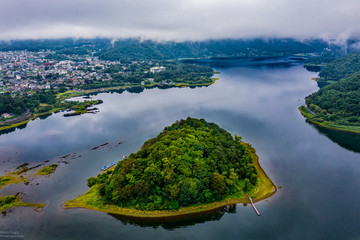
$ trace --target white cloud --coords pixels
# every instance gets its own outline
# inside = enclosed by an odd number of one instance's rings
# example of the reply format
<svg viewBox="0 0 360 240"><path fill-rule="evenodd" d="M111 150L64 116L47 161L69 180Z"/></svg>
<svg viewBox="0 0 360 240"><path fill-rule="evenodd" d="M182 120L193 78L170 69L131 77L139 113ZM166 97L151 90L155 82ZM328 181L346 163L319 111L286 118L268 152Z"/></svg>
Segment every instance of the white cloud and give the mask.
<svg viewBox="0 0 360 240"><path fill-rule="evenodd" d="M59 1L45 0L0 0L0 39L37 38L87 37L102 37L117 38L136 37L159 40L195 40L225 38L278 37L310 38L314 37L341 38L360 35L360 29L358 25L360 21L360 5L357 0L233 0L179 0L175 1L161 0L63 0Z"/></svg>

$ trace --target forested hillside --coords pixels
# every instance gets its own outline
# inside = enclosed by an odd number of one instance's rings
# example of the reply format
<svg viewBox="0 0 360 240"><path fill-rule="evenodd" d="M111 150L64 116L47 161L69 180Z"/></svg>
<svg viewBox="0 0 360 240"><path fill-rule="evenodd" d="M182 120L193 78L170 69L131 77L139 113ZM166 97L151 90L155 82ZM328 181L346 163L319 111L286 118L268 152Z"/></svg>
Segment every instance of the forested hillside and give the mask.
<svg viewBox="0 0 360 240"><path fill-rule="evenodd" d="M194 42L183 42L179 43L175 42L162 42L160 43L151 41L124 43L121 41L115 43L114 47L99 55L101 59L110 60L120 60L124 59L143 60L155 59L159 60L185 58L218 57L224 57L228 56L235 57L267 57L286 56L301 53L323 52L326 47L328 47L328 44L319 40L313 40L305 42L301 42L293 39L253 39L249 40L214 40Z"/></svg>
<svg viewBox="0 0 360 240"><path fill-rule="evenodd" d="M347 76L356 72L360 71L360 55L356 54L352 54L346 56L342 58L337 59L328 64L320 71L319 75L321 79L319 80L323 81L330 82L329 83L338 81L343 78Z"/></svg>
<svg viewBox="0 0 360 240"><path fill-rule="evenodd" d="M243 191L248 192L258 181L257 171L253 163L253 156L251 150L240 142L241 137L235 136L235 140L228 132L213 123L209 123L202 119L187 118L186 120L181 120L164 129L158 136L145 142L140 150L119 163L113 172L104 173L88 179L88 186L100 186L100 194L104 203L111 204L127 208L133 208L143 210L175 210L181 207L211 202L224 199L226 196Z"/></svg>
<svg viewBox="0 0 360 240"><path fill-rule="evenodd" d="M311 109L317 113L317 117L326 120L334 121L342 125L360 126L360 71L343 79L333 84L329 85L310 95L306 99L306 103Z"/></svg>
<svg viewBox="0 0 360 240"><path fill-rule="evenodd" d="M211 78L214 74L214 70L207 66L180 63L176 62L170 62L162 61L157 63L158 65L167 68L164 71L153 73L149 69L155 65L150 65L147 62L131 65L125 70L119 65L112 65L103 72L109 73L112 78L112 81L97 81L94 79L93 81L87 80L85 85L81 87L85 89L90 89L108 87L140 84L143 80L147 84L159 84L165 83L170 85L183 84L192 84L199 85L213 82ZM150 78L152 82L149 81Z"/></svg>

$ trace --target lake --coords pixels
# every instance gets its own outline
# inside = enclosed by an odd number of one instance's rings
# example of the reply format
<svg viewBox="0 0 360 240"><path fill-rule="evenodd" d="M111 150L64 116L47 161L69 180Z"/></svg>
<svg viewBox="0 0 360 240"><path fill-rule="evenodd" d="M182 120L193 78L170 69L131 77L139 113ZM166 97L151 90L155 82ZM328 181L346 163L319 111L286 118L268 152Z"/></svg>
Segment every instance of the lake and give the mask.
<svg viewBox="0 0 360 240"><path fill-rule="evenodd" d="M221 72L215 76L221 78L209 87L191 88L147 89L140 93L102 93L91 98L104 100L104 104L98 105L99 113L65 118L61 112L45 118L32 121L24 128L0 135L0 174L23 163L34 165L48 161L60 164L53 175L36 179L26 186L22 183L13 188L5 188L1 191L6 194L23 192L22 196L25 201L48 203L42 212L37 212L30 208L17 208L0 218L0 234L8 233L23 239L216 239L360 239L360 233L360 140L359 135L330 131L315 127L307 122L297 109L304 103L304 97L318 89L316 82L310 79L318 74L304 70L301 62L285 58L256 61L220 59L202 62ZM204 119L217 124L231 133L242 136L244 141L251 143L256 148L261 165L276 186L281 186L275 195L255 204L262 215L257 216L251 206L240 204L202 215L168 221L140 221L83 209L64 209L62 205L66 200L72 199L88 190L86 179L99 173L102 166L137 151L147 139L155 137L165 127L180 119L189 116ZM97 149L91 149L106 143Z"/></svg>

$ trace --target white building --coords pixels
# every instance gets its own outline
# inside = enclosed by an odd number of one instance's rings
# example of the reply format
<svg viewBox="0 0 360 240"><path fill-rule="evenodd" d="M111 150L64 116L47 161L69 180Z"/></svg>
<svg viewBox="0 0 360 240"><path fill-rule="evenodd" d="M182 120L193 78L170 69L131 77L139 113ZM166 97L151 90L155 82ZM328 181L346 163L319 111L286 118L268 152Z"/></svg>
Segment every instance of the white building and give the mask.
<svg viewBox="0 0 360 240"><path fill-rule="evenodd" d="M6 113L5 114L4 112L1 116L1 117L7 119L5 118L9 118L15 115L12 114Z"/></svg>
<svg viewBox="0 0 360 240"><path fill-rule="evenodd" d="M154 67L150 68L150 71L153 73L162 72L160 71L165 71L166 69L166 67L161 66L159 67Z"/></svg>

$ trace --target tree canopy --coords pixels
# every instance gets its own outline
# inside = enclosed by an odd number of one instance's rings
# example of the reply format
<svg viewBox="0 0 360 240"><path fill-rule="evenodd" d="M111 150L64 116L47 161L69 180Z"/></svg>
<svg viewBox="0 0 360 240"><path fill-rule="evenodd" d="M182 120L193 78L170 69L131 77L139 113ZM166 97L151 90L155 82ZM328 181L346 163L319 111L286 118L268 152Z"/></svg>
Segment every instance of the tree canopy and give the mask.
<svg viewBox="0 0 360 240"><path fill-rule="evenodd" d="M320 121L324 120L331 121L335 122L341 125L354 126L360 126L360 72L350 75L347 77L342 79L335 83L329 85L322 88L318 91L306 97L306 103L312 110L316 112L316 116Z"/></svg>
<svg viewBox="0 0 360 240"><path fill-rule="evenodd" d="M22 96L12 97L10 93L8 93L0 94L0 114L5 113L12 113L16 115L18 115L24 112L27 108L31 110L33 112L35 108L39 107L41 103L42 104L55 104L56 100L56 96L54 92L51 90L48 91L42 90L29 95L26 95Z"/></svg>
<svg viewBox="0 0 360 240"><path fill-rule="evenodd" d="M178 121L166 128L156 137L145 142L140 150L119 163L113 171L100 174L96 178L92 177L88 179L88 186L100 184L100 194L104 203L117 205L123 207L144 210L164 210L168 209L175 210L181 207L211 202L223 199L227 196L239 192L240 190L247 191L257 183L257 172L252 161L253 157L250 149L241 143L241 137L235 136L235 139L226 131L215 124L189 117L185 120Z"/></svg>
<svg viewBox="0 0 360 240"><path fill-rule="evenodd" d="M357 72L360 71L360 55L356 54L352 54L341 58L339 58L326 65L321 71L319 75L323 80L328 81L338 81L343 78L347 76Z"/></svg>
<svg viewBox="0 0 360 240"><path fill-rule="evenodd" d="M300 42L293 39L256 39L242 40L224 39L222 40L213 40L193 42L175 42L133 41L124 42L120 41L116 42L113 47L99 54L99 58L106 60L122 60L126 59L137 60L163 60L183 58L219 57L229 56L236 57L285 56L301 53L323 52L324 48L329 47L327 43L317 40L311 40L304 42Z"/></svg>

